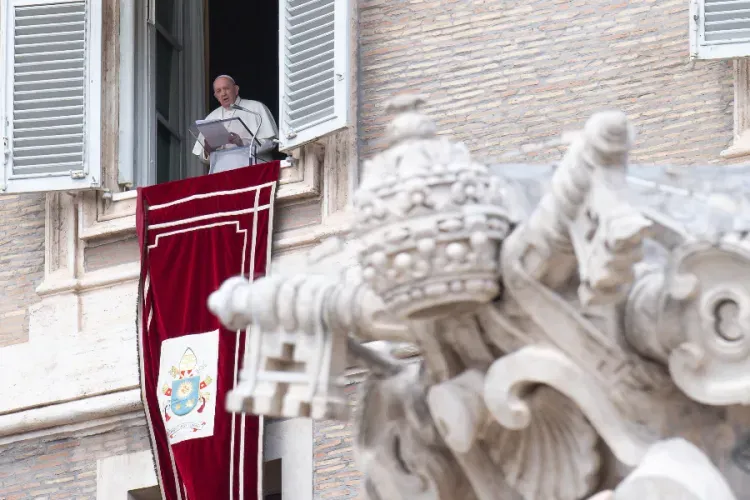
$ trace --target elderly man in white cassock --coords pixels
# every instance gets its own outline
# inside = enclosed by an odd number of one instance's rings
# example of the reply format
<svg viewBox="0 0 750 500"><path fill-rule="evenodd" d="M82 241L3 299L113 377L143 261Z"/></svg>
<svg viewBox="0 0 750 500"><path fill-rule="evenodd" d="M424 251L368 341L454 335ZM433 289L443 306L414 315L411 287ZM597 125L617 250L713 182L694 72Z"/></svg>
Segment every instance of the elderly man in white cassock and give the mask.
<svg viewBox="0 0 750 500"><path fill-rule="evenodd" d="M239 98L239 87L230 75L220 75L213 82L214 96L221 105L206 117L206 121L228 119L234 117L239 117L251 132L255 132L261 122L257 133L256 152L257 160L261 162L272 161L273 140L278 136L278 129L275 121L268 108L263 104L257 101ZM251 145L252 136L237 120L229 123L230 141L232 143L215 149L220 149ZM205 143L203 136L199 135L192 152L207 163L212 150L210 146Z"/></svg>

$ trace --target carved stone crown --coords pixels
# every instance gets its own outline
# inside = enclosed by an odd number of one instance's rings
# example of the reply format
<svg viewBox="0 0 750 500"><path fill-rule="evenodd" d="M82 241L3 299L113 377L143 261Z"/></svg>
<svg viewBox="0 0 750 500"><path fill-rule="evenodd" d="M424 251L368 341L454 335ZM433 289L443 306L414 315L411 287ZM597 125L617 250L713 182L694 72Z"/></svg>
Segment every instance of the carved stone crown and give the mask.
<svg viewBox="0 0 750 500"><path fill-rule="evenodd" d="M498 255L501 244L510 231L512 223L503 203L506 190L502 179L490 175L488 167L473 162L466 146L435 136L435 124L416 108L425 101L420 97L408 95L395 98L388 108L399 113L388 127L390 148L364 164L366 178L354 198L356 221L352 234L364 245L358 256L365 280L381 297L392 312L402 317L414 319L429 315L456 313L489 301L498 294L499 263Z"/></svg>

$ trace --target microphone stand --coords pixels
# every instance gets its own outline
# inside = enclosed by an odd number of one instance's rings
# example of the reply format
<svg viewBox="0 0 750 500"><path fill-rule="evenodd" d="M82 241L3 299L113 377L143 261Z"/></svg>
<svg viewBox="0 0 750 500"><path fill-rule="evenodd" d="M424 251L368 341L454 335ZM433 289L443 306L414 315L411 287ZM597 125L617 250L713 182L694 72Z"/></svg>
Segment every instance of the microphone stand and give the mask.
<svg viewBox="0 0 750 500"><path fill-rule="evenodd" d="M252 114L258 117L259 122L251 142L257 142L259 146L263 146L257 139L257 134L259 131L263 121L262 115L258 113L236 104L232 104L230 107L234 109L244 111L248 113Z"/></svg>
<svg viewBox="0 0 750 500"><path fill-rule="evenodd" d="M264 150L264 144L259 141L256 134L258 134L263 122L263 116L259 113L250 110L235 103L230 106L233 109L244 111L258 117L259 122L252 139L254 152L253 156L256 163L258 160L257 155L266 153L273 150L278 145L278 140L274 139L271 142L272 146L269 150L267 146ZM255 146L256 142L258 146Z"/></svg>

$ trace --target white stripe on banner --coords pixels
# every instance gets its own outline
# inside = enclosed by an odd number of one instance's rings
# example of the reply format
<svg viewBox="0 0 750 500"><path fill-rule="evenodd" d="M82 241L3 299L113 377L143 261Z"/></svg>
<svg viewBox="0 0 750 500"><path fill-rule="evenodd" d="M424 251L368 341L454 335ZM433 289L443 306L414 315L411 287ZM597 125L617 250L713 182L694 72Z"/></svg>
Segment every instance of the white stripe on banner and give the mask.
<svg viewBox="0 0 750 500"><path fill-rule="evenodd" d="M263 466L264 426L265 420L263 416L259 416L258 444L256 461L257 465L257 499L263 499ZM274 203L270 202L269 219L267 231L267 237L266 274L271 274L273 224L274 218ZM270 200L275 200L275 194L277 183L272 183L271 190ZM246 347L247 350L247 342Z"/></svg>
<svg viewBox="0 0 750 500"><path fill-rule="evenodd" d="M209 228L230 225L234 225L237 233L244 233L243 248L243 252L246 248L247 242L247 230L243 229L240 229L240 221L225 221L227 222L216 223L199 226L196 226L184 229L172 231L167 233L162 233L157 235L154 244L147 248L150 250L158 247L161 237L166 237L188 232ZM243 258L244 260L244 253Z"/></svg>
<svg viewBox="0 0 750 500"><path fill-rule="evenodd" d="M241 210L228 212L224 212L194 217L173 222L157 224L150 226L151 229L158 229L177 226L210 219L253 213L259 210L269 209L271 205L264 205L264 206Z"/></svg>
<svg viewBox="0 0 750 500"><path fill-rule="evenodd" d="M183 487L182 483L179 479L173 454L171 444L167 441L167 446L169 453L171 464L175 482L177 495L178 495L178 500L182 500L183 494L183 490L182 492Z"/></svg>
<svg viewBox="0 0 750 500"><path fill-rule="evenodd" d="M271 197L271 203L259 208L259 202L261 189L256 189L253 210L253 222L250 252L251 254L249 263L250 267L248 278L251 282L255 275L255 252L257 236L258 212L262 209L269 208L273 205ZM240 500L244 500L244 454L245 432L245 414L241 413L239 418L241 419L240 431L239 470L239 494ZM230 492L230 500L233 500L234 470L235 432L235 423L237 416L233 414L231 429L230 472L230 485L232 485ZM239 351L240 341L243 337L243 331L236 331L236 338L234 368L234 381L233 388L237 388L239 369ZM242 263L240 274L244 276L245 264L244 260L247 249L246 244L243 246ZM271 235L269 235L268 247L271 243ZM275 182L271 185L275 186Z"/></svg>
<svg viewBox="0 0 750 500"><path fill-rule="evenodd" d="M231 429L230 452L230 469L229 474L230 482L229 480L230 488L230 500L234 500L234 462L235 440L235 428L236 414L231 415ZM236 388L237 384L238 372L237 368L239 356L240 336L240 331L237 331L235 338L234 372L233 383L233 388Z"/></svg>
<svg viewBox="0 0 750 500"><path fill-rule="evenodd" d="M246 414L242 412L241 416L240 457L240 469L242 473L240 476L240 500L244 500L244 474L245 464L244 465L245 452ZM249 275L249 280L254 282L255 272L255 254L257 239L258 212L256 211L253 216L253 224L251 240L251 255ZM261 190L256 190L255 197L254 206L258 206ZM235 368L237 374L238 367L236 363ZM266 267L268 267L269 262L266 262ZM238 378L235 375L235 380ZM236 380L235 385L236 388Z"/></svg>
<svg viewBox="0 0 750 500"><path fill-rule="evenodd" d="M218 191L211 193L197 194L175 200L174 201L158 205L153 205L147 208L150 210L156 210L199 199L203 199L221 196L237 194L256 190L260 190L266 187L270 187L275 188L276 181L267 183L261 185L233 190Z"/></svg>
<svg viewBox="0 0 750 500"><path fill-rule="evenodd" d="M149 276L147 273L144 279L144 289L143 296L139 299L137 319L139 362L139 366L141 378L145 372L143 344L144 340L143 333L143 323L142 323L144 311L146 309L147 299L146 300L149 284ZM141 381L141 391L142 399L144 403L145 411L151 442L154 446L154 450L152 450L152 454L156 455L156 443L150 411L149 400L146 389L146 384ZM160 464L158 458L154 456L154 461L158 478L157 482L159 486L161 494L161 498L165 498L165 493Z"/></svg>

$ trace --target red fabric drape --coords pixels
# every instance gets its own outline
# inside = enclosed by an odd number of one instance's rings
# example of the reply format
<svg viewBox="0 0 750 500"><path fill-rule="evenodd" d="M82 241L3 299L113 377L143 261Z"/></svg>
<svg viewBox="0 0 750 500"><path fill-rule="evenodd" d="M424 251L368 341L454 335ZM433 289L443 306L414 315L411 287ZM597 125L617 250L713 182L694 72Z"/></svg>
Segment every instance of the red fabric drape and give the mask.
<svg viewBox="0 0 750 500"><path fill-rule="evenodd" d="M137 231L141 248L141 278L139 300L139 347L142 394L150 429L158 476L165 500L257 499L259 486L260 423L258 417L230 414L225 409L225 396L235 385L243 356L245 333L225 330L207 308L207 297L229 277L240 275L258 277L264 274L269 264L274 195L279 173L279 161L216 174L138 189Z"/></svg>

